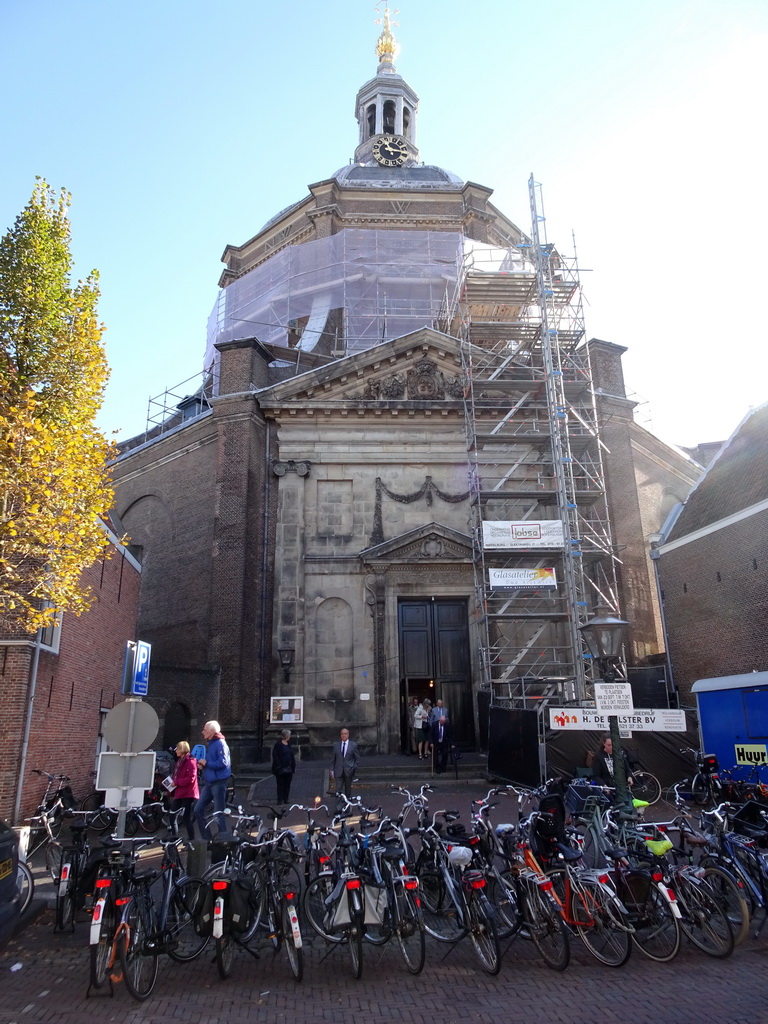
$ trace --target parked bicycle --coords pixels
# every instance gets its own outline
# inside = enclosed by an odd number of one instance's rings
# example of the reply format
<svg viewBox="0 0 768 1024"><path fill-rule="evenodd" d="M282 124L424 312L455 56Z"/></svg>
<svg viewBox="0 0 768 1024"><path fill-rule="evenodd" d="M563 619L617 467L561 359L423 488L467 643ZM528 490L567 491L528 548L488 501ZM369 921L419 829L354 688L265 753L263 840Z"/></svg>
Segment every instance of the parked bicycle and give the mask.
<svg viewBox="0 0 768 1024"><path fill-rule="evenodd" d="M719 804L723 798L723 788L719 774L719 763L716 755L708 754L690 747L679 748L681 753L690 753L693 757L696 768L696 772L692 780L692 792L694 801L698 804L703 806L709 803Z"/></svg>

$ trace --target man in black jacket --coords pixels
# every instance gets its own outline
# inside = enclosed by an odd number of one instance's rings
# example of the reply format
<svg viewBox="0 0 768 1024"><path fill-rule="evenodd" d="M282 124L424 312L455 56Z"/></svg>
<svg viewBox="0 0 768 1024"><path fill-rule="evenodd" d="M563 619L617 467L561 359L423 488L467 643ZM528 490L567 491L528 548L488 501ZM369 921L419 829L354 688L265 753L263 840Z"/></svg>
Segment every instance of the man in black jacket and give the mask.
<svg viewBox="0 0 768 1024"><path fill-rule="evenodd" d="M437 774L442 774L446 769L452 745L452 732L449 720L443 715L431 723L430 730L430 739L433 751L433 763Z"/></svg>

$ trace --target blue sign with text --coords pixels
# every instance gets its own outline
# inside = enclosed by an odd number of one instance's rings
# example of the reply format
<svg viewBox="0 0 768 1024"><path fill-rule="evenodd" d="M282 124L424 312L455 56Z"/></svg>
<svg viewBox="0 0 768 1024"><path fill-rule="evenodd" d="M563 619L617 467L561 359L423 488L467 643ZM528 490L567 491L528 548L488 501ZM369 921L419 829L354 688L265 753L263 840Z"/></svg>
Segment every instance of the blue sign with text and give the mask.
<svg viewBox="0 0 768 1024"><path fill-rule="evenodd" d="M151 644L143 641L127 641L123 677L122 693L129 696L142 697L146 696L148 692L148 684L151 649Z"/></svg>
<svg viewBox="0 0 768 1024"><path fill-rule="evenodd" d="M132 695L137 696L146 696L148 691L148 684L151 649L151 644L141 641L137 641L134 663L132 690Z"/></svg>

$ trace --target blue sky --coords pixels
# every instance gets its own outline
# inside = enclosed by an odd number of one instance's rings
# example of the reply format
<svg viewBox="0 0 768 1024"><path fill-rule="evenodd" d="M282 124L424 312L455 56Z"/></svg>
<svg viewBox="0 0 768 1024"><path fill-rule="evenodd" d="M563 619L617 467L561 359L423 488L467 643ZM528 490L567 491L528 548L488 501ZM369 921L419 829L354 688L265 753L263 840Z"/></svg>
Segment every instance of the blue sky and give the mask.
<svg viewBox="0 0 768 1024"><path fill-rule="evenodd" d="M727 437L751 406L768 401L768 361L761 295L768 214L765 183L765 129L768 92L768 3L749 0L647 0L642 6L590 0L580 5L553 0L546 4L444 0L400 0L397 68L420 97L418 137L422 158L496 190L492 201L525 230L530 230L527 183L531 171L543 185L549 240L568 250L574 234L584 275L588 334L624 345L627 386L644 399L640 419L667 441L688 445ZM72 192L73 251L79 275L98 267L103 291L100 306L112 376L99 425L123 438L144 430L148 399L201 370L207 317L215 301L223 247L248 240L272 215L349 161L358 138L353 103L357 88L376 73L373 0L295 1L289 5L232 0L224 7L200 0L1 0L0 125L0 230L9 227L31 193L36 173Z"/></svg>

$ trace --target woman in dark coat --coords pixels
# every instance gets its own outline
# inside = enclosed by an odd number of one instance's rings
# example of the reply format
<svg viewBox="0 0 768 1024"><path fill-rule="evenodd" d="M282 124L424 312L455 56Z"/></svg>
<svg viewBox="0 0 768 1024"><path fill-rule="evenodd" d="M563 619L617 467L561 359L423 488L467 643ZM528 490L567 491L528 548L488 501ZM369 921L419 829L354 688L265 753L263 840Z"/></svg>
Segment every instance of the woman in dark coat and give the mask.
<svg viewBox="0 0 768 1024"><path fill-rule="evenodd" d="M272 752L272 774L275 775L277 787L277 804L283 804L288 803L291 783L296 767L294 752L290 742L291 733L290 729L284 729L281 734L281 738L275 743Z"/></svg>

